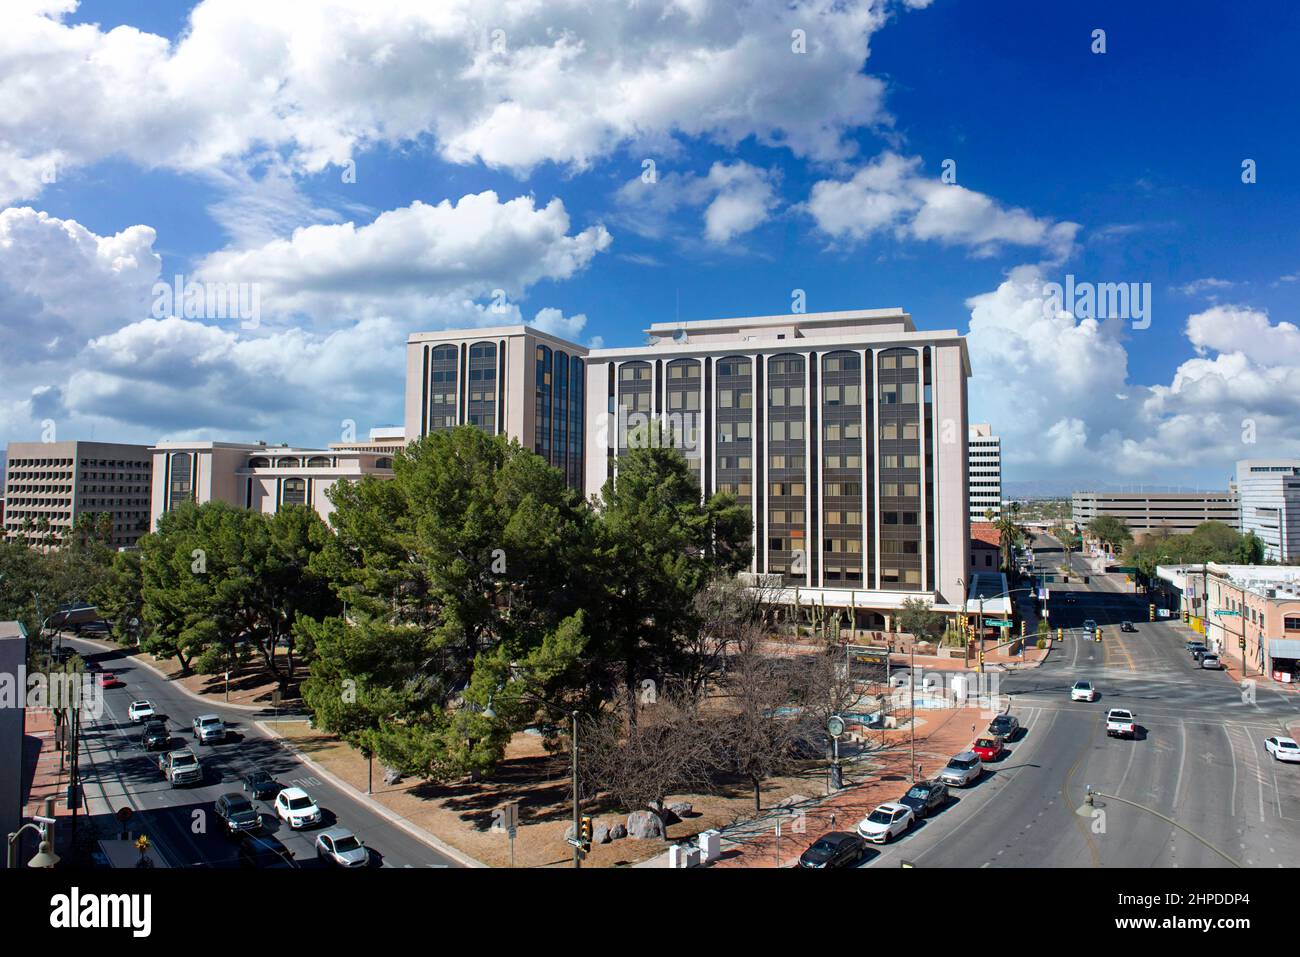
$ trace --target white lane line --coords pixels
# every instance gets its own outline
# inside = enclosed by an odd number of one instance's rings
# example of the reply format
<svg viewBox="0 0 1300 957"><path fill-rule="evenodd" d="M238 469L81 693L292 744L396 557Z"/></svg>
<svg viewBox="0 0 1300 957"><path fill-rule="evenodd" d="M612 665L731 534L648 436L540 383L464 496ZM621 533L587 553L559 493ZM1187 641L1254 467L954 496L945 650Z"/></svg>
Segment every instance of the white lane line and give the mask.
<svg viewBox="0 0 1300 957"><path fill-rule="evenodd" d="M1187 749L1186 732L1186 724L1179 722L1180 740L1179 765L1175 785L1175 790L1172 803L1171 808L1176 811L1179 803L1179 798L1183 776Z"/></svg>
<svg viewBox="0 0 1300 957"><path fill-rule="evenodd" d="M1235 752L1230 735L1229 736L1225 724L1223 730L1228 742L1228 748L1232 762L1232 787L1230 795L1230 818L1235 820L1236 816L1236 797L1238 776Z"/></svg>

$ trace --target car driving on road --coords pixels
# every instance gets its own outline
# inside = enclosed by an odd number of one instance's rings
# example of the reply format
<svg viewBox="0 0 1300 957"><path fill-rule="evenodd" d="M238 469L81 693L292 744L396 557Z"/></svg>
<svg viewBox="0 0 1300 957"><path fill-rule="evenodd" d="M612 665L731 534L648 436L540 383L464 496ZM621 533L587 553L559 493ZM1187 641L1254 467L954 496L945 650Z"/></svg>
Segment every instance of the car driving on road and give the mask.
<svg viewBox="0 0 1300 957"><path fill-rule="evenodd" d="M224 824L229 835L236 836L240 834L261 832L263 826L260 814L245 795L240 792L230 792L220 796L215 803L214 808L215 814Z"/></svg>
<svg viewBox="0 0 1300 957"><path fill-rule="evenodd" d="M321 823L321 813L319 808L311 797L299 787L289 787L279 792L275 800L275 807L277 816L295 830Z"/></svg>
<svg viewBox="0 0 1300 957"><path fill-rule="evenodd" d="M816 840L800 857L798 864L799 868L820 869L828 869L855 866L863 860L867 853L866 843L857 835L846 832L829 832Z"/></svg>
<svg viewBox="0 0 1300 957"><path fill-rule="evenodd" d="M241 790L249 793L256 799L274 796L279 789L279 787L272 776L264 770L256 768L247 773L242 780Z"/></svg>
<svg viewBox="0 0 1300 957"><path fill-rule="evenodd" d="M141 742L146 751L153 751L167 748L170 742L170 735L164 721L150 721L145 724L142 734Z"/></svg>
<svg viewBox="0 0 1300 957"><path fill-rule="evenodd" d="M164 752L160 760L160 769L172 788L186 785L202 783L203 778L203 769L196 755L187 748L174 751Z"/></svg>
<svg viewBox="0 0 1300 957"><path fill-rule="evenodd" d="M1126 737L1131 738L1136 737L1136 724L1134 716L1131 712L1125 709L1111 709L1106 715L1106 730L1108 736Z"/></svg>
<svg viewBox="0 0 1300 957"><path fill-rule="evenodd" d="M948 798L948 790L946 785L938 781L928 781L915 784L899 799L898 803L911 808L916 818L920 819L925 817L945 804Z"/></svg>
<svg viewBox="0 0 1300 957"><path fill-rule="evenodd" d="M135 723L139 723L151 718L155 717L155 710L151 702L144 700L138 700L131 703L128 708L128 714L129 720Z"/></svg>
<svg viewBox="0 0 1300 957"><path fill-rule="evenodd" d="M1097 692L1089 680L1080 680L1075 682L1071 689L1071 701L1080 701L1091 702L1095 700Z"/></svg>
<svg viewBox="0 0 1300 957"><path fill-rule="evenodd" d="M859 835L866 840L882 844L905 833L912 825L915 819L911 808L898 803L888 802L879 806L858 824L857 829Z"/></svg>
<svg viewBox="0 0 1300 957"><path fill-rule="evenodd" d="M1131 621L1123 621L1121 625L1121 632L1134 633L1138 630Z"/></svg>
<svg viewBox="0 0 1300 957"><path fill-rule="evenodd" d="M284 869L299 868L291 852L278 841L270 837L247 835L242 839L238 853L240 866L244 868L269 869Z"/></svg>
<svg viewBox="0 0 1300 957"><path fill-rule="evenodd" d="M226 732L224 723L220 717L214 714L199 715L193 719L192 728L196 740L200 745L219 743L225 740Z"/></svg>
<svg viewBox="0 0 1300 957"><path fill-rule="evenodd" d="M1096 621L1092 619L1086 619L1083 624L1083 629L1085 637L1095 639L1100 637L1100 630Z"/></svg>
<svg viewBox="0 0 1300 957"><path fill-rule="evenodd" d="M348 868L365 867L369 861L369 853L362 842L349 830L343 827L332 827L320 833L315 842L317 857L337 866Z"/></svg>
<svg viewBox="0 0 1300 957"><path fill-rule="evenodd" d="M1300 762L1300 746L1293 738L1276 736L1265 739L1265 750L1277 760L1285 762Z"/></svg>
<svg viewBox="0 0 1300 957"><path fill-rule="evenodd" d="M971 751L967 751L954 756L939 775L939 781L951 787L964 787L976 780L980 777L983 771L982 761L978 755Z"/></svg>

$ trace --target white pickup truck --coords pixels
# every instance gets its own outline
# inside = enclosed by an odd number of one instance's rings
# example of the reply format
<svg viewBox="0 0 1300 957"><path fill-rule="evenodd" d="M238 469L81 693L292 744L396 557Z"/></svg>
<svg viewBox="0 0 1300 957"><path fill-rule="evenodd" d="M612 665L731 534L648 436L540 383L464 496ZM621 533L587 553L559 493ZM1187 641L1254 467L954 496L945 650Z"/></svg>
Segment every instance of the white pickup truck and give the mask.
<svg viewBox="0 0 1300 957"><path fill-rule="evenodd" d="M187 748L163 753L159 762L160 769L172 788L183 785L200 784L204 776L202 766L193 752Z"/></svg>
<svg viewBox="0 0 1300 957"><path fill-rule="evenodd" d="M1109 709L1106 718L1106 730L1108 736L1116 737L1127 737L1132 738L1136 736L1136 724L1134 715L1130 711L1123 709Z"/></svg>

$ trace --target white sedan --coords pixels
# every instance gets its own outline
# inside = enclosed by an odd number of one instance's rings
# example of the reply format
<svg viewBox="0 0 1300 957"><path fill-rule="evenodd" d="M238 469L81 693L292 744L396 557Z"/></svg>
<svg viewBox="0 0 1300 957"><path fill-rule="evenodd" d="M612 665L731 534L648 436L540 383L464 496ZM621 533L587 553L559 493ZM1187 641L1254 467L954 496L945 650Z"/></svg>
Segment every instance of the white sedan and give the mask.
<svg viewBox="0 0 1300 957"><path fill-rule="evenodd" d="M1085 680L1079 680L1071 687L1071 701L1083 701L1090 702L1096 700L1096 692L1090 682Z"/></svg>
<svg viewBox="0 0 1300 957"><path fill-rule="evenodd" d="M295 830L321 822L321 811L314 801L302 788L290 787L282 790L276 795L275 806L277 816Z"/></svg>
<svg viewBox="0 0 1300 957"><path fill-rule="evenodd" d="M128 709L128 716L130 721L138 723L154 717L156 712L151 702L144 700L131 702Z"/></svg>
<svg viewBox="0 0 1300 957"><path fill-rule="evenodd" d="M1265 740L1266 751L1274 756L1276 760L1288 762L1300 762L1300 745L1294 739L1287 737L1270 737Z"/></svg>
<svg viewBox="0 0 1300 957"><path fill-rule="evenodd" d="M888 802L879 806L857 825L857 832L863 839L882 844L894 837L902 835L911 828L915 820L914 811L910 808L899 803Z"/></svg>

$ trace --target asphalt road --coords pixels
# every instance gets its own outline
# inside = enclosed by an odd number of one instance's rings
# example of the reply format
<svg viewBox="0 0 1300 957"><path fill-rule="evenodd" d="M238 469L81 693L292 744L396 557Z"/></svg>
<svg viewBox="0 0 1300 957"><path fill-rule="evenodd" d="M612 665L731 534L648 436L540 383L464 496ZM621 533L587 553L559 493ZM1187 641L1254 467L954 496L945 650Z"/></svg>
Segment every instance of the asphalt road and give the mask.
<svg viewBox="0 0 1300 957"><path fill-rule="evenodd" d="M271 712L259 714L194 700L151 669L112 649L66 637L62 640L84 656L117 673L126 686L105 691L104 715L84 725L80 768L90 815L112 814L125 803L135 810L130 826L132 836L143 832L155 839L168 859L181 866L237 867L238 845L224 834L212 804L223 793L239 790L243 774L257 766L267 771L282 786L301 786L318 802L324 819L321 827L294 832L277 820L271 799L255 802L262 812L264 835L284 845L303 868L323 866L316 859L314 840L321 829L338 824L350 829L370 848L372 867L455 867L461 864L422 842L356 798L315 775L311 769L252 723L274 718ZM142 725L130 723L127 714L131 700L148 699L167 720L173 748L190 747L198 755L206 773L202 785L171 789L156 767L157 752L148 755L139 743ZM230 731L226 744L198 746L190 730L195 714L220 714Z"/></svg>
<svg viewBox="0 0 1300 957"><path fill-rule="evenodd" d="M1049 618L1054 627L1076 628L1089 617L1104 627L1102 642L1084 641L1078 632L1057 646L1041 668L999 675L1001 693L1010 696L1010 711L1025 725L1004 759L990 766L979 784L959 792L949 808L886 849L867 866L898 866L902 859L923 867L1225 867L1233 865L1203 841L1249 868L1290 866L1300 859L1300 765L1277 762L1263 750L1264 737L1285 732L1285 722L1300 716L1300 696L1276 690L1265 680L1243 690L1227 673L1200 670L1183 648L1189 631L1173 620L1149 622L1146 596L1124 594L1121 576L1091 576L1088 586L1072 576L1070 584L1053 584ZM1136 740L1107 738L1103 716L1111 706L1131 709L1140 727ZM1077 679L1090 679L1101 695L1094 703L1070 702L1069 689ZM1146 806L1149 811L1101 797L1087 815L1081 813L1087 787ZM1057 543L1040 541L1037 556L1057 565L1064 559ZM1120 633L1118 622L1134 621L1137 633ZM1086 562L1075 555L1072 564L1082 574ZM1163 819L1162 815L1194 833L1189 834Z"/></svg>

